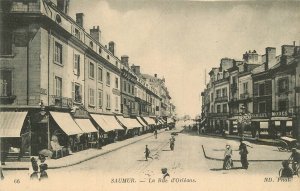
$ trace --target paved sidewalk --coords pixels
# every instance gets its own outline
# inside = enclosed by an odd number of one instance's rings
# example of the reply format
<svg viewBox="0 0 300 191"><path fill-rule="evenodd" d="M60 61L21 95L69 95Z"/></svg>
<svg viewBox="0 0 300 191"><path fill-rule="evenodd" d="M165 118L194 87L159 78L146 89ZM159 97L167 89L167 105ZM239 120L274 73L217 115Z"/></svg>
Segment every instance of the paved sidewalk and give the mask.
<svg viewBox="0 0 300 191"><path fill-rule="evenodd" d="M62 158L56 159L47 159L48 168L51 169L61 168L75 165L83 162L97 157L111 152L119 149L147 138L153 137L153 133L149 133L131 138L106 145L101 148L103 149L89 149L77 152ZM2 169L7 170L28 170L31 163L29 162L6 162L6 164L2 166ZM159 133L168 132L172 132L172 129L171 131L167 131L164 129L162 129L157 132Z"/></svg>

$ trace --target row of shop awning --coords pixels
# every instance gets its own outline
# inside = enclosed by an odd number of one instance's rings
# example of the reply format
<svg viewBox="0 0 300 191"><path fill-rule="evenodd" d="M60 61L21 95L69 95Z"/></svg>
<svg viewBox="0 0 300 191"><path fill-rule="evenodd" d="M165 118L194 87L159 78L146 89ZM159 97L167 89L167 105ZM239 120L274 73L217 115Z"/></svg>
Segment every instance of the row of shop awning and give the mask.
<svg viewBox="0 0 300 191"><path fill-rule="evenodd" d="M128 129L130 129L139 128L143 126L136 120L131 118L125 118L122 116L117 116L117 119Z"/></svg>
<svg viewBox="0 0 300 191"><path fill-rule="evenodd" d="M147 117L138 117L135 119L129 118L125 118L122 116L117 116L117 118L121 123L118 123L114 115L109 115L91 114L91 116L96 123L106 132L117 130L124 130L121 124L126 128L129 129L145 127L149 125L155 125L154 119ZM68 135L73 135L87 133L98 132L98 131L89 119L73 119L70 113L50 111L50 114L59 127ZM0 137L20 137L20 133L27 115L27 112L0 112Z"/></svg>

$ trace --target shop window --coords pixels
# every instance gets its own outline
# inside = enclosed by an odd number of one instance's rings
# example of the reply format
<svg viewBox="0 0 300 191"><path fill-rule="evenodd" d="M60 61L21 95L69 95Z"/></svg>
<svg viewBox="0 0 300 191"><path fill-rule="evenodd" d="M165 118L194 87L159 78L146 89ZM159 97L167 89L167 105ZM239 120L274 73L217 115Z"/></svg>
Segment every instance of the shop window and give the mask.
<svg viewBox="0 0 300 191"><path fill-rule="evenodd" d="M0 96L11 96L12 94L12 71L8 70L0 70Z"/></svg>

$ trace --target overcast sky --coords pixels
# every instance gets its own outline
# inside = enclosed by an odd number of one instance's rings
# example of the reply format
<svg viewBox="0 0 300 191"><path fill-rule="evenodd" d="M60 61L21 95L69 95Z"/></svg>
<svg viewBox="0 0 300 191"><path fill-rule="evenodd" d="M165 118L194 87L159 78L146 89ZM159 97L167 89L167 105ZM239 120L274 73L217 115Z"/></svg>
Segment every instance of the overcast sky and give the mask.
<svg viewBox="0 0 300 191"><path fill-rule="evenodd" d="M102 32L102 41L105 45L111 40L116 43L116 53L118 57L125 54L129 56L130 63L141 66L141 72L153 75L157 73L159 77L164 76L174 104L176 105L178 114L189 114L193 117L201 112L200 92L204 89L205 69L207 73L213 67L218 67L221 58L226 57L240 59L246 50L255 50L264 55L265 47L277 47L277 54L280 54L280 46L284 44L292 44L294 40L298 45L300 41L300 2L272 2L268 1L262 2L208 2L170 1L145 1L137 0L133 1L121 0L104 1L100 0L71 0L70 9L70 16L75 19L75 14L82 11L85 15L85 26L86 30L99 25Z"/></svg>

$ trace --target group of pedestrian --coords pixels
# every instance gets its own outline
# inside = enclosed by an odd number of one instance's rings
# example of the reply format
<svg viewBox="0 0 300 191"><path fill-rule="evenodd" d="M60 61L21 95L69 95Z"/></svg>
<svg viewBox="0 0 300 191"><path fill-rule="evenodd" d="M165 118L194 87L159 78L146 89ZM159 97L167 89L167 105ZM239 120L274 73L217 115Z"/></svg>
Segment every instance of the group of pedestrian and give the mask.
<svg viewBox="0 0 300 191"><path fill-rule="evenodd" d="M48 168L48 166L45 161L46 161L46 157L44 155L40 154L39 153L38 160L36 158L32 157L31 160L31 169L30 167L31 172L30 176L30 180L36 180L41 181L47 179L48 179L48 175L46 171Z"/></svg>
<svg viewBox="0 0 300 191"><path fill-rule="evenodd" d="M243 169L248 169L249 163L247 157L248 153L247 145L245 144L243 139L241 137L240 142L239 149L240 159L242 166ZM233 167L232 154L232 149L230 145L231 144L227 144L225 149L223 165L223 169L225 169L227 170Z"/></svg>

